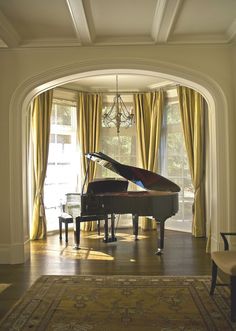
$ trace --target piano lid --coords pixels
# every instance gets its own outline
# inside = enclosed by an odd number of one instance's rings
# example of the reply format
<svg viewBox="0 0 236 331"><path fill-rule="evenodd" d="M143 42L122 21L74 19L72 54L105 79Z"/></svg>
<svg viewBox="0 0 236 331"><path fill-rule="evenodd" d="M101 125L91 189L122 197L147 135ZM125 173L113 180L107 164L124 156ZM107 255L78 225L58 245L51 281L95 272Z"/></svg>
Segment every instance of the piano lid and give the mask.
<svg viewBox="0 0 236 331"><path fill-rule="evenodd" d="M107 155L100 152L95 152L93 153L89 153L85 155L88 159L98 163L102 166L118 174L124 178L134 183L144 189L149 190L160 191L164 191L179 192L180 188L177 184L160 175L150 171L141 168L125 165L118 162Z"/></svg>

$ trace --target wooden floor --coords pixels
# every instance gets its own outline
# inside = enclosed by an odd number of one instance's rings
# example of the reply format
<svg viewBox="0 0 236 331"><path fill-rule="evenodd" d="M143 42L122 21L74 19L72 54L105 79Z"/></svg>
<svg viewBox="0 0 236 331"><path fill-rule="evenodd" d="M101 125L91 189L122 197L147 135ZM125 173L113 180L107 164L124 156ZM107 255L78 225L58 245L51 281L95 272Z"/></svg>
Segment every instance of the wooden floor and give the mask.
<svg viewBox="0 0 236 331"><path fill-rule="evenodd" d="M93 274L110 275L114 274L131 275L210 275L211 264L209 254L206 254L206 240L203 238L193 238L191 234L167 230L165 232L165 245L164 254L160 256L155 255L157 244L157 240L156 231L145 231L140 233L138 241L133 241L132 229L122 229L117 231L117 242L105 244L102 240L102 236L100 237L95 233L83 234L81 240L81 249L77 251L73 249L73 232L69 232L69 242L66 246L64 241L60 242L58 234L50 235L46 241L35 241L31 243L31 259L24 264L16 265L0 265L0 283L6 283L11 285L7 289L0 294L0 319L32 284L40 275L74 275Z"/></svg>

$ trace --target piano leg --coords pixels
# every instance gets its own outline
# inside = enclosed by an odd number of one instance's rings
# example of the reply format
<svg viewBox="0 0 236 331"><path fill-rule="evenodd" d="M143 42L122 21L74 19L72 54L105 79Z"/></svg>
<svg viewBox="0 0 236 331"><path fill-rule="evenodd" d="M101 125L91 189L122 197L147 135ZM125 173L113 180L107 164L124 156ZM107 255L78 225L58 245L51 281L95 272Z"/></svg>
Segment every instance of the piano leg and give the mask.
<svg viewBox="0 0 236 331"><path fill-rule="evenodd" d="M138 240L138 217L140 217L136 214L134 214L132 215L133 227L133 233L135 237L135 240Z"/></svg>
<svg viewBox="0 0 236 331"><path fill-rule="evenodd" d="M105 243L117 241L116 237L115 236L115 229L114 231L115 225L115 214L112 213L110 218L111 220L111 236L109 239L109 227L108 222L109 218L107 214L104 225L104 237L103 242L105 242Z"/></svg>
<svg viewBox="0 0 236 331"><path fill-rule="evenodd" d="M107 214L104 222L104 237L103 242L107 243L108 241L109 243L109 236L108 221L108 216Z"/></svg>
<svg viewBox="0 0 236 331"><path fill-rule="evenodd" d="M100 231L101 233L100 228L100 220L98 220L97 223L97 230L99 237L100 235Z"/></svg>
<svg viewBox="0 0 236 331"><path fill-rule="evenodd" d="M157 252L154 254L158 255L162 255L163 254L164 244L164 234L165 220L159 218L159 228L158 245ZM158 229L157 230L158 232Z"/></svg>
<svg viewBox="0 0 236 331"><path fill-rule="evenodd" d="M113 242L118 240L117 239L115 236L115 214L111 214L111 240L109 241Z"/></svg>
<svg viewBox="0 0 236 331"><path fill-rule="evenodd" d="M78 249L77 250L79 249L80 241L80 222L79 217L76 217L74 220L74 240L75 242L74 249Z"/></svg>

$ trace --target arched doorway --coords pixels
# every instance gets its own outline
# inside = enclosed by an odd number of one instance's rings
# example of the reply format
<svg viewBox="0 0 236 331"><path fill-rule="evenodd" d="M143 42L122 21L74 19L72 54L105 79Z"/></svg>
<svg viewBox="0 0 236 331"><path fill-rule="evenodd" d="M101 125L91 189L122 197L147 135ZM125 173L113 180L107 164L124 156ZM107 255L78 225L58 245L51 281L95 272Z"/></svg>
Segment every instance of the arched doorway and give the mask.
<svg viewBox="0 0 236 331"><path fill-rule="evenodd" d="M174 66L155 63L149 63L135 59L131 60L111 62L105 60L100 63L93 61L60 68L56 71L50 71L38 76L32 78L20 86L15 92L12 99L10 110L10 116L15 121L10 120L10 134L11 138L10 163L11 187L11 205L14 206L11 211L10 219L12 232L12 236L17 242L21 243L21 249L15 254L13 263L19 263L25 261L29 255L29 234L27 222L29 218L27 204L28 200L27 169L28 165L27 150L27 113L29 104L33 97L43 91L74 80L91 75L106 73L120 73L124 72L128 73L145 74L166 78L180 84L193 88L202 94L206 100L208 105L210 121L209 128L209 156L211 171L211 176L208 182L210 198L208 202L209 206L209 220L212 224L212 241L213 247L217 247L218 243L216 233L220 226L220 222L223 218L229 220L229 213L226 201L229 194L225 181L230 180L227 178L228 170L224 179L219 176L221 169L228 168L229 160L228 162L227 148L228 142L225 133L227 130L227 120L226 113L219 110L228 108L223 95L219 87L200 73L193 73L188 70ZM226 148L220 148L224 144Z"/></svg>

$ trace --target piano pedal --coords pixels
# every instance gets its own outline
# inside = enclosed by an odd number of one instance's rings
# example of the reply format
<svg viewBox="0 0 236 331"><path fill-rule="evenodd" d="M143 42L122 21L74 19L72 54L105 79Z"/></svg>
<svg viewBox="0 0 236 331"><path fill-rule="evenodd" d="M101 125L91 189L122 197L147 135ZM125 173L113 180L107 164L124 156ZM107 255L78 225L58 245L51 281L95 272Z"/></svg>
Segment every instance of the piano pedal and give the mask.
<svg viewBox="0 0 236 331"><path fill-rule="evenodd" d="M163 254L163 250L159 248L158 247L157 253L156 251L155 255L161 256Z"/></svg>
<svg viewBox="0 0 236 331"><path fill-rule="evenodd" d="M106 239L105 237L103 240L104 243L115 242L117 241L117 238L115 237L111 238L113 237L109 238Z"/></svg>

